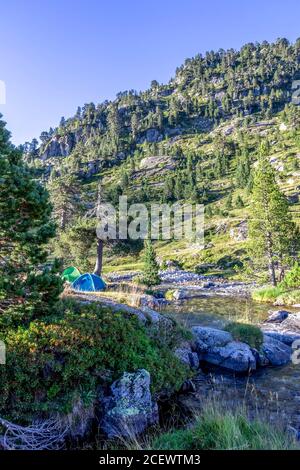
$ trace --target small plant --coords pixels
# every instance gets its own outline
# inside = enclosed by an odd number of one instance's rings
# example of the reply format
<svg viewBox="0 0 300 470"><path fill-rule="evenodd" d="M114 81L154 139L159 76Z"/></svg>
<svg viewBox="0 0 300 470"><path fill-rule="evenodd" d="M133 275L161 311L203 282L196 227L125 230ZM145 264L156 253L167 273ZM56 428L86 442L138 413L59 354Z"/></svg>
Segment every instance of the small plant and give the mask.
<svg viewBox="0 0 300 470"><path fill-rule="evenodd" d="M237 341L240 341L248 344L249 346L258 350L260 349L263 343L263 334L261 330L257 326L253 325L240 323L236 322L232 322L225 327L225 330L232 334L233 338Z"/></svg>
<svg viewBox="0 0 300 470"><path fill-rule="evenodd" d="M143 284L149 287L160 283L159 268L158 264L156 260L156 255L154 249L150 240L145 240L144 264L143 273L140 280Z"/></svg>

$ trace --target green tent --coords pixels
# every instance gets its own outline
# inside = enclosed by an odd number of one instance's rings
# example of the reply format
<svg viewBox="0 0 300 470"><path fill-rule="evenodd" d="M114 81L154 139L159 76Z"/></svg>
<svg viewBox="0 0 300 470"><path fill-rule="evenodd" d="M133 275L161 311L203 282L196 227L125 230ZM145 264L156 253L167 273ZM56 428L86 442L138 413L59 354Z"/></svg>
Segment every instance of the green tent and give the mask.
<svg viewBox="0 0 300 470"><path fill-rule="evenodd" d="M71 266L71 267L66 268L63 272L61 276L63 280L68 281L66 282L72 283L81 275L80 271L75 267Z"/></svg>

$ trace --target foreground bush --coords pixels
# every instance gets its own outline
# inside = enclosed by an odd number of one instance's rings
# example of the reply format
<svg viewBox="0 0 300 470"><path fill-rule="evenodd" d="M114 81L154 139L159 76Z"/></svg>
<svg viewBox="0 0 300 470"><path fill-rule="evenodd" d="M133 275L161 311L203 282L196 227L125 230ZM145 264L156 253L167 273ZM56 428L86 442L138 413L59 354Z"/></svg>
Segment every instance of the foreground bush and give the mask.
<svg viewBox="0 0 300 470"><path fill-rule="evenodd" d="M171 352L167 337L163 342L158 334L154 339L135 317L130 317L123 313L116 313L93 304L85 305L67 302L63 313L55 317L35 321L30 323L29 327L21 327L0 333L0 338L5 342L7 350L7 366L0 368L0 414L15 419L31 420L32 416L39 412L69 412L73 402L79 395L82 399L95 396L98 384L108 384L126 371L133 371L139 368L146 368L151 373L153 393L164 389L171 390L179 388L187 375L187 370ZM170 335L170 342L174 337Z"/></svg>
<svg viewBox="0 0 300 470"><path fill-rule="evenodd" d="M257 326L249 324L245 324L236 322L232 322L225 327L225 330L231 333L233 337L236 341L240 341L246 343L251 347L259 350L263 343L263 334L261 330Z"/></svg>
<svg viewBox="0 0 300 470"><path fill-rule="evenodd" d="M247 417L246 413L242 410L235 412L220 409L211 405L206 409L202 415L197 417L194 424L189 428L166 433L159 436L152 443L152 449L159 450L264 450L285 450L297 448L295 443L290 436L281 430L258 419L250 422Z"/></svg>

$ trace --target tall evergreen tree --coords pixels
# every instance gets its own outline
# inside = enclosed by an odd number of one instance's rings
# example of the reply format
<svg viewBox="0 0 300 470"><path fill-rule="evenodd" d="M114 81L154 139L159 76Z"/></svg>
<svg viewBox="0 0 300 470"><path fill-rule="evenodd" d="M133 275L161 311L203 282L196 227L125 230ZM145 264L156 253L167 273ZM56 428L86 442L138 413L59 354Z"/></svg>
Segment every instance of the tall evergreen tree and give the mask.
<svg viewBox="0 0 300 470"><path fill-rule="evenodd" d="M80 186L78 181L75 176L71 175L72 176L62 176L54 179L50 182L49 187L50 194L53 207L53 213L56 220L61 230L65 230L67 225L72 219L75 215L79 208L80 200Z"/></svg>
<svg viewBox="0 0 300 470"><path fill-rule="evenodd" d="M249 233L251 241L251 252L254 260L262 264L266 263L268 267L270 279L273 285L277 285L278 279L276 268L282 273L284 269L284 265L288 263L295 250L295 246L296 228L290 213L287 200L280 190L276 181L274 169L262 151L257 168L255 172L253 186L253 197Z"/></svg>
<svg viewBox="0 0 300 470"><path fill-rule="evenodd" d="M21 153L14 148L9 140L9 135L4 123L0 121L0 258L0 309L2 313L7 309L14 308L19 319L27 320L33 317L46 314L57 300L62 287L60 279L56 274L57 264L52 268L45 267L48 255L45 244L55 235L55 226L51 218L52 209L47 191L33 179L31 171L24 165Z"/></svg>

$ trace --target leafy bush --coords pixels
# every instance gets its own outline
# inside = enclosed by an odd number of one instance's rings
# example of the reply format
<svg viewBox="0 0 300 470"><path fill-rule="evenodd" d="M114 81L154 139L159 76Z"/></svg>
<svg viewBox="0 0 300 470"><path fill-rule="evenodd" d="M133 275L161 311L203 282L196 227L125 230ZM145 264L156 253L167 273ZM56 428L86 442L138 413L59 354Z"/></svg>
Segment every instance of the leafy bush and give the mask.
<svg viewBox="0 0 300 470"><path fill-rule="evenodd" d="M213 406L209 406L201 416L197 417L194 425L186 429L165 433L156 438L152 443L152 449L159 450L264 450L279 450L296 449L298 445L285 432L258 419L250 422L247 417L246 413L242 410L235 412L219 409Z"/></svg>
<svg viewBox="0 0 300 470"><path fill-rule="evenodd" d="M285 276L283 280L280 284L280 286L287 288L299 288L300 286L300 267L298 262L296 262L293 267Z"/></svg>
<svg viewBox="0 0 300 470"><path fill-rule="evenodd" d="M1 332L0 337L5 343L7 350L7 362L5 367L0 369L0 414L17 419L31 419L32 414L45 411L69 411L75 397L82 392L95 392L98 384L110 382L118 377L125 371L133 371L139 368L145 368L150 372L152 380L152 389L154 393L163 389L170 390L178 389L187 375L187 370L171 352L168 343L160 340L159 335L149 335L144 326L140 324L136 318L121 312L117 313L93 304L87 305L66 302L64 312L56 317L31 322L28 328L8 329L5 334Z"/></svg>
<svg viewBox="0 0 300 470"><path fill-rule="evenodd" d="M262 346L263 340L263 334L261 330L257 326L253 325L240 323L236 322L232 322L225 327L225 330L231 333L233 337L236 341L240 341L248 344L250 347L258 349Z"/></svg>

